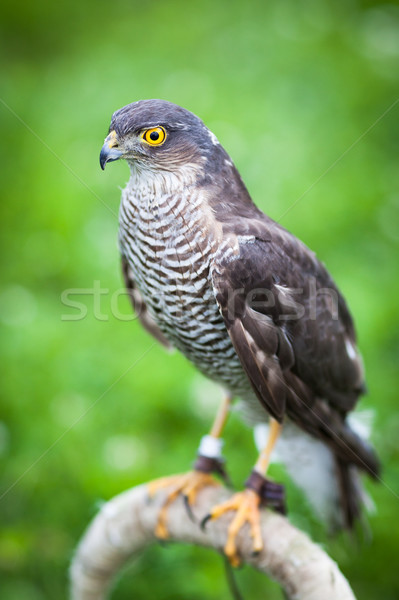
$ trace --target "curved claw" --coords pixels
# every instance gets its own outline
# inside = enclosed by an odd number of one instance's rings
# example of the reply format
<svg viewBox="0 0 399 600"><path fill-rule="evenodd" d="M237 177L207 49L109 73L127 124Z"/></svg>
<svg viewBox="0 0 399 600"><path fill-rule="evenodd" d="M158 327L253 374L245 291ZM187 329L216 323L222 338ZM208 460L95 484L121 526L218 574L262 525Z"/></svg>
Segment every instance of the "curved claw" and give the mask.
<svg viewBox="0 0 399 600"><path fill-rule="evenodd" d="M236 540L238 534L244 524L249 522L251 534L253 541L253 551L258 554L263 548L263 543L260 524L260 507L261 499L257 493L251 489L246 489L242 492L236 493L227 501L213 508L211 512L202 519L201 524L203 530L209 520L218 518L225 513L231 511L237 511L228 528L228 533L224 551L231 565L236 567L240 565L240 560Z"/></svg>
<svg viewBox="0 0 399 600"><path fill-rule="evenodd" d="M189 497L186 493L183 497L184 505L187 513L191 521L195 523L196 521L195 517L191 508Z"/></svg>
<svg viewBox="0 0 399 600"><path fill-rule="evenodd" d="M205 528L208 522L213 518L211 513L209 513L201 520L200 525L200 527L202 531L205 531Z"/></svg>
<svg viewBox="0 0 399 600"><path fill-rule="evenodd" d="M179 495L183 496L184 503L189 517L195 522L195 518L191 508L195 501L199 491L205 487L210 486L216 486L220 485L210 474L194 470L184 474L161 478L148 484L148 490L149 498L153 497L157 491L169 488L165 501L159 512L157 524L155 530L155 535L161 539L167 539L169 535L167 524L169 506L177 499Z"/></svg>

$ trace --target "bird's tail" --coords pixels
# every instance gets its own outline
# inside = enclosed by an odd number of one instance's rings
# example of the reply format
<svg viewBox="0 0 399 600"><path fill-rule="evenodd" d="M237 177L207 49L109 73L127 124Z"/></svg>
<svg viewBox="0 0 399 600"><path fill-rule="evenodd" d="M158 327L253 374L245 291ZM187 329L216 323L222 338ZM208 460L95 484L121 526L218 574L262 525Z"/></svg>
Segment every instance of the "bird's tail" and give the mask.
<svg viewBox="0 0 399 600"><path fill-rule="evenodd" d="M364 515L364 507L369 513L374 509L374 505L370 497L365 491L360 478L358 468L339 459L336 459L336 465L340 496L340 521L334 526L351 530L353 529L356 522L360 520L365 524Z"/></svg>
<svg viewBox="0 0 399 600"><path fill-rule="evenodd" d="M341 436L344 448L344 458L339 454L335 456L340 495L340 502L343 528L352 529L357 520L364 520L364 509L369 513L375 511L375 506L371 498L365 491L361 481L359 471L365 471L374 479L378 479L380 471L380 463L374 450L368 442L370 436L373 417L373 411L365 411L357 413L353 413L346 422ZM349 458L354 454L354 459L348 461L348 456L345 451L349 449Z"/></svg>

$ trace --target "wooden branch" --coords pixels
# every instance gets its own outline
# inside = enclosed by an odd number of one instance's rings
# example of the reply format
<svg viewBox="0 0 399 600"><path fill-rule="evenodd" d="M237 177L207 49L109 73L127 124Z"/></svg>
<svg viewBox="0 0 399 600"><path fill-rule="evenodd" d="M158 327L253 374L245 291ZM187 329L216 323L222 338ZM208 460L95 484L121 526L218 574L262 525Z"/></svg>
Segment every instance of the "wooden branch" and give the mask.
<svg viewBox="0 0 399 600"><path fill-rule="evenodd" d="M113 578L128 559L156 541L154 533L158 512L164 501L167 490L158 493L153 499L149 501L146 485L141 485L119 495L104 505L85 533L78 547L71 566L71 599L76 600L104 600ZM251 542L247 526L243 528L238 537L239 550L243 561L280 583L290 600L356 600L349 585L334 561L302 532L291 525L287 519L268 510L263 510L262 529L264 549L259 555L253 557ZM232 516L228 515L208 523L204 533L197 524L210 508L230 495L230 491L222 487L207 488L200 492L193 510L197 523L191 520L180 497L170 506L169 517L170 541L200 545L222 552L227 535L227 528Z"/></svg>

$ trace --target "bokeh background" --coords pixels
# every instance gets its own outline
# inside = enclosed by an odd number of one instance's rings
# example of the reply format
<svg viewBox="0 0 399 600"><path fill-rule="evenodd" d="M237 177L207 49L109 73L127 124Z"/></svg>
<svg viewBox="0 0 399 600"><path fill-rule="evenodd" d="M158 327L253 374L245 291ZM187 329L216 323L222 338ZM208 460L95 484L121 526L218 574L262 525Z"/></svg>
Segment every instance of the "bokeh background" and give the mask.
<svg viewBox="0 0 399 600"><path fill-rule="evenodd" d="M399 98L399 4L347 0L243 2L231 0L194 2L164 1L15 2L4 0L1 21L1 242L1 389L0 456L2 461L0 563L2 600L42 600L67 598L67 569L78 539L101 503L127 488L158 476L186 470L190 466L201 434L206 432L221 394L178 355L167 355L139 326L122 291L117 244L119 189L128 180L128 167L121 161L100 172L98 156L113 110L139 98L165 98L198 113L232 155L256 203L313 248L331 271L356 317L360 346L367 366L369 393L359 408L375 411L374 441L384 464L381 484L366 484L378 510L370 518L373 540L359 545L342 536L330 541L315 521L298 492L289 485L290 518L325 546L350 580L359 600L399 598L398 548L399 416L397 412L398 382L398 178ZM229 599L220 557L200 548L157 545L132 562L117 585L114 598ZM226 431L226 455L235 484L242 484L256 455L250 433L233 414ZM278 585L245 568L236 573L246 599L282 598ZM66 305L65 296L83 305L84 319L75 305ZM277 468L274 475L284 480L284 474Z"/></svg>

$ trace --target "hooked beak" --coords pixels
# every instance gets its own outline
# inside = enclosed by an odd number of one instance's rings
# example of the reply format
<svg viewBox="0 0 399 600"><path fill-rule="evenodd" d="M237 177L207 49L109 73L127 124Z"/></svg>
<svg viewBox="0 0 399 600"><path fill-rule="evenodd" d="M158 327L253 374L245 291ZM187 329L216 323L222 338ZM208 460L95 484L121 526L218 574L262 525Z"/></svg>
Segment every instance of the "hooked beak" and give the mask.
<svg viewBox="0 0 399 600"><path fill-rule="evenodd" d="M117 160L122 157L122 152L119 148L119 142L115 131L111 131L105 140L100 155L100 165L103 171L107 163Z"/></svg>

